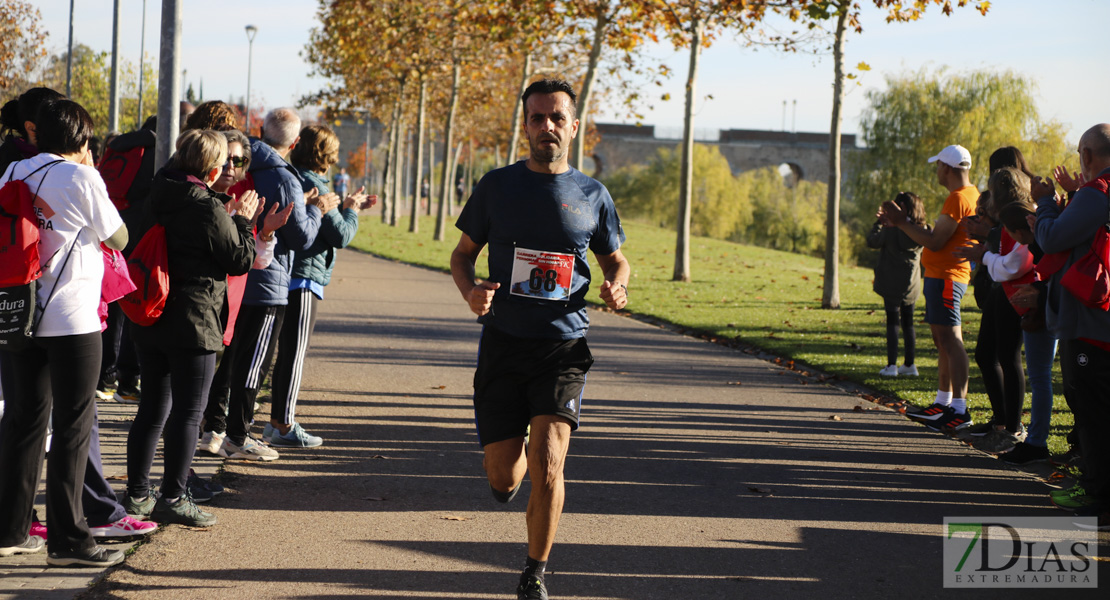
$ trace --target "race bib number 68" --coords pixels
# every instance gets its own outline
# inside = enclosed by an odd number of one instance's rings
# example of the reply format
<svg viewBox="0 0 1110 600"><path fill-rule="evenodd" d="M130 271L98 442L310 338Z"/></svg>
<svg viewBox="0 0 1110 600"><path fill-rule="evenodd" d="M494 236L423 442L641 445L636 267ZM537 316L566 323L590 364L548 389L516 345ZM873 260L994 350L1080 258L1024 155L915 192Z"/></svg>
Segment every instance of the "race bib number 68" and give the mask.
<svg viewBox="0 0 1110 600"><path fill-rule="evenodd" d="M574 254L567 254L533 250L517 247L515 251L510 290L511 295L521 296L536 299L566 301L570 299L575 258Z"/></svg>

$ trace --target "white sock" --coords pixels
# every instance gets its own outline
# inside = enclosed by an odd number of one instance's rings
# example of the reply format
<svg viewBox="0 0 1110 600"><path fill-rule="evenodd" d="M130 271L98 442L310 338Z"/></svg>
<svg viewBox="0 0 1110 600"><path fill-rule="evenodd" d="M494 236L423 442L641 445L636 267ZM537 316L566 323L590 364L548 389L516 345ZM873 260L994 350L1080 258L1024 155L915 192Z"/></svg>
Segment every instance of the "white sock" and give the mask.
<svg viewBox="0 0 1110 600"><path fill-rule="evenodd" d="M966 402L967 402L965 398L952 398L950 406L954 409L957 414L966 414Z"/></svg>
<svg viewBox="0 0 1110 600"><path fill-rule="evenodd" d="M953 399L953 395L951 391L938 390L936 397L935 403L941 405L948 406L952 404Z"/></svg>

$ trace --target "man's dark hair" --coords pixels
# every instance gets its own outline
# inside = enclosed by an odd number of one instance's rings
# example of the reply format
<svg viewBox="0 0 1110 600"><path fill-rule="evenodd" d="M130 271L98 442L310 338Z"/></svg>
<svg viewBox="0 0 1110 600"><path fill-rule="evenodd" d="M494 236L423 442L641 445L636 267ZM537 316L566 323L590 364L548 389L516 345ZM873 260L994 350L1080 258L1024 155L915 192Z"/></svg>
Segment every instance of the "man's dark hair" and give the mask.
<svg viewBox="0 0 1110 600"><path fill-rule="evenodd" d="M94 128L93 122L89 114L79 103L65 99L45 103L40 106L34 121L36 129L37 145L40 151L61 155L79 152L87 141L93 136Z"/></svg>
<svg viewBox="0 0 1110 600"><path fill-rule="evenodd" d="M40 105L46 102L62 99L64 95L50 88L42 87L36 87L23 92L19 97L6 103L0 111L0 125L4 130L18 133L22 138L29 139L24 127L24 122L29 121L33 122Z"/></svg>
<svg viewBox="0 0 1110 600"><path fill-rule="evenodd" d="M543 79L534 82L528 86L521 96L522 105L525 118L527 118L527 101L530 96L537 93L542 94L551 94L559 92L565 93L569 96L572 109L575 113L569 116L572 121L576 116L576 100L577 96L572 86L564 80L560 79Z"/></svg>

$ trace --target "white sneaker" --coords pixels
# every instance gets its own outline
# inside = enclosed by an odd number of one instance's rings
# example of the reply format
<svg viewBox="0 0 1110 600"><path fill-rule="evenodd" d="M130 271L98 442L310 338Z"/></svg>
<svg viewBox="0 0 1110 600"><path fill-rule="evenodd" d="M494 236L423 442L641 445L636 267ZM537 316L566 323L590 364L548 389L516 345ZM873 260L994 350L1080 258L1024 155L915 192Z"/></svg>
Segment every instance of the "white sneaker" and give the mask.
<svg viewBox="0 0 1110 600"><path fill-rule="evenodd" d="M905 365L897 367L897 374L904 376L918 376L919 374L916 365L912 365L906 366Z"/></svg>
<svg viewBox="0 0 1110 600"><path fill-rule="evenodd" d="M204 452L213 455L226 457L226 454L221 454L222 446L227 434L209 431L204 433L197 447L197 452Z"/></svg>
<svg viewBox="0 0 1110 600"><path fill-rule="evenodd" d="M897 366L892 364L882 369L879 373L881 376L890 377L894 377L899 374L899 370Z"/></svg>
<svg viewBox="0 0 1110 600"><path fill-rule="evenodd" d="M256 460L259 461L271 461L279 459L279 454L274 450L263 443L248 436L241 446L234 444L230 438L225 438L220 449L220 454L231 459Z"/></svg>

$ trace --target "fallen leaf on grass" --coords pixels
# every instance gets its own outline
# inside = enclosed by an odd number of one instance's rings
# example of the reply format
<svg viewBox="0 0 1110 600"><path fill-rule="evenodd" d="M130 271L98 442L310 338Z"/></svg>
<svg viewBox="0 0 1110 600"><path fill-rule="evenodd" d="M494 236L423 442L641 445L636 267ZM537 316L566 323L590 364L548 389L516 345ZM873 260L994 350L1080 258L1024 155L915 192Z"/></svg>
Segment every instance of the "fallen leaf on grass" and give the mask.
<svg viewBox="0 0 1110 600"><path fill-rule="evenodd" d="M838 421L843 421L843 418L838 415L832 415L828 417L829 420Z"/></svg>
<svg viewBox="0 0 1110 600"><path fill-rule="evenodd" d="M442 520L459 521L467 521L471 519L464 517L450 515L440 517Z"/></svg>

